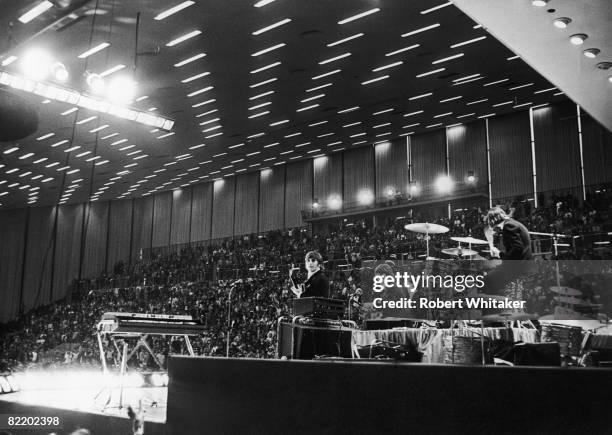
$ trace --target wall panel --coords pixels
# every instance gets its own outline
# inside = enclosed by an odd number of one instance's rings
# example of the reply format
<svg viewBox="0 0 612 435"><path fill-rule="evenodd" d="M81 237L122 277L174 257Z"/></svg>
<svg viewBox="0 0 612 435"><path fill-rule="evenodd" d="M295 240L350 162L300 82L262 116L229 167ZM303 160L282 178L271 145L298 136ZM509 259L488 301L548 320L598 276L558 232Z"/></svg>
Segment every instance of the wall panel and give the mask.
<svg viewBox="0 0 612 435"><path fill-rule="evenodd" d="M0 301L0 323L15 318L19 311L19 302L21 290L21 280L23 260L25 244L25 234L27 214L27 209L8 210L0 213Z"/></svg>
<svg viewBox="0 0 612 435"><path fill-rule="evenodd" d="M53 228L55 216L55 207L31 208L28 226L28 231L25 263L23 304L26 312L30 309L48 302L50 298L51 277L54 243L53 232Z"/></svg>
<svg viewBox="0 0 612 435"><path fill-rule="evenodd" d="M495 199L511 197L518 195L533 195L532 166L529 117L528 112L524 111L495 118L489 118L489 134L491 169L492 197Z"/></svg>
<svg viewBox="0 0 612 435"><path fill-rule="evenodd" d="M234 233L235 235L257 233L258 217L257 209L258 205L259 185L259 172L244 174L236 177L236 202Z"/></svg>
<svg viewBox="0 0 612 435"><path fill-rule="evenodd" d="M259 231L267 231L284 227L284 213L285 209L283 203L285 195L285 165L280 165L268 170L261 171L260 176L260 191L259 214Z"/></svg>
<svg viewBox="0 0 612 435"><path fill-rule="evenodd" d="M284 205L285 209L285 226L289 228L304 226L302 216L302 210L309 210L312 204L313 194L313 159L309 159L287 165L286 170L286 178L285 201Z"/></svg>
<svg viewBox="0 0 612 435"><path fill-rule="evenodd" d="M533 124L534 130L537 179L537 192L580 186L581 182L580 169L580 158L576 107L572 102L540 108L533 111Z"/></svg>
<svg viewBox="0 0 612 435"><path fill-rule="evenodd" d="M133 200L133 209L134 215L133 219L132 242L132 263L140 259L141 250L151 249L153 213L154 196L149 196Z"/></svg>
<svg viewBox="0 0 612 435"><path fill-rule="evenodd" d="M84 204L78 205L68 205L59 207L55 246L53 282L52 293L52 300L62 299L66 294L69 286L74 278L78 278L81 254L81 239L83 220L83 216Z"/></svg>
<svg viewBox="0 0 612 435"><path fill-rule="evenodd" d="M125 263L129 263L130 255L130 244L132 237L132 214L133 200L117 200L110 203L109 227L107 267L107 272L112 273L115 264L120 260Z"/></svg>
<svg viewBox="0 0 612 435"><path fill-rule="evenodd" d="M371 146L364 147L344 152L343 154L344 162L343 167L344 175L343 179L344 185L345 206L358 205L358 196L360 192L367 190L374 196L375 185L374 166L374 152Z"/></svg>
<svg viewBox="0 0 612 435"><path fill-rule="evenodd" d="M190 234L191 212L192 190L190 187L189 189L180 189L172 191L172 216L170 234L170 245L189 243Z"/></svg>
<svg viewBox="0 0 612 435"><path fill-rule="evenodd" d="M326 205L329 197L333 195L342 198L342 153L336 153L328 156L319 157L313 160L314 198L318 199L319 203Z"/></svg>
<svg viewBox="0 0 612 435"><path fill-rule="evenodd" d="M235 177L228 177L214 182L213 189L212 231L212 239L228 237L233 236L234 219Z"/></svg>
<svg viewBox="0 0 612 435"><path fill-rule="evenodd" d="M607 130L591 117L583 111L582 117L583 153L584 159L585 185L599 184L612 181L612 133Z"/></svg>
<svg viewBox="0 0 612 435"><path fill-rule="evenodd" d="M172 192L162 192L154 196L153 227L152 248L170 245L170 231L172 208Z"/></svg>
<svg viewBox="0 0 612 435"><path fill-rule="evenodd" d="M85 221L85 244L83 252L81 278L87 278L97 277L105 270L106 264L106 254L108 230L109 206L109 202L92 202L86 210Z"/></svg>
<svg viewBox="0 0 612 435"><path fill-rule="evenodd" d="M390 188L406 193L408 189L409 179L409 174L407 148L407 138L401 138L386 144L380 144L375 146L376 198L384 198L386 190Z"/></svg>
<svg viewBox="0 0 612 435"><path fill-rule="evenodd" d="M479 121L453 127L447 129L448 146L450 175L452 179L459 183L465 183L468 175L468 171L474 171L475 181L472 186L485 189L487 188L486 130L486 124L484 120Z"/></svg>
<svg viewBox="0 0 612 435"><path fill-rule="evenodd" d="M199 185L193 186L192 201L191 230L191 241L200 241L210 239L211 235L212 204L213 194L213 186L211 182Z"/></svg>
<svg viewBox="0 0 612 435"><path fill-rule="evenodd" d="M409 137L410 145L410 159L412 163L413 179L422 190L424 192L432 191L435 180L440 176L446 174L446 133L444 129L429 133L412 136Z"/></svg>

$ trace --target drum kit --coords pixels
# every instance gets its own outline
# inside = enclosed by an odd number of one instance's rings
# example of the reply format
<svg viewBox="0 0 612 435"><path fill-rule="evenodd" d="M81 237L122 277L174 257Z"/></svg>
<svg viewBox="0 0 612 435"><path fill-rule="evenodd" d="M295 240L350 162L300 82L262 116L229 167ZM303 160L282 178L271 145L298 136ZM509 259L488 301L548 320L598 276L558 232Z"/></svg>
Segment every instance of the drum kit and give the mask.
<svg viewBox="0 0 612 435"><path fill-rule="evenodd" d="M455 258L471 257L479 254L478 252L472 249L472 245L485 245L489 244L486 240L478 239L471 236L465 237L451 237L451 240L458 242L458 247L443 249L441 252ZM447 233L450 229L447 227L442 225L425 222L426 223L415 223L404 225L406 230L418 233L425 234L426 248L426 259L436 259L430 256L430 249L429 247L430 235L434 235ZM463 247L462 242L465 246L467 243L467 248Z"/></svg>

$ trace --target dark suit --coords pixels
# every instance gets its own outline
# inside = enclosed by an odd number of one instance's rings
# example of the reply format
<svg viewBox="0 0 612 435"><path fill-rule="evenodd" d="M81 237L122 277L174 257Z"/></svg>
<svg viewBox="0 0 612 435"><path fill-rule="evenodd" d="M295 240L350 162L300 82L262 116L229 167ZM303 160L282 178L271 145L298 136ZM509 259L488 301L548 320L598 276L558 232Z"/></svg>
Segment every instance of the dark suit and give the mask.
<svg viewBox="0 0 612 435"><path fill-rule="evenodd" d="M502 242L505 248L505 252L502 257L504 260L532 260L531 241L527 228L519 222L511 218L505 221L502 231Z"/></svg>
<svg viewBox="0 0 612 435"><path fill-rule="evenodd" d="M329 281L326 275L320 270L319 270L306 280L304 284L304 291L300 297L318 297L329 298Z"/></svg>

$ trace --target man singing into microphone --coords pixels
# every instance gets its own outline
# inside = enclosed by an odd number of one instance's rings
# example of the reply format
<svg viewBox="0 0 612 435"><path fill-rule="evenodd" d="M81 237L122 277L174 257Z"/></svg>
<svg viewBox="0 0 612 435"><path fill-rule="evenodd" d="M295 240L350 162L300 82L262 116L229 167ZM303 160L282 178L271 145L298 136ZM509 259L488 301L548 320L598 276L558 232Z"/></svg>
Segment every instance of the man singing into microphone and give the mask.
<svg viewBox="0 0 612 435"><path fill-rule="evenodd" d="M305 257L305 266L308 273L307 278L303 284L296 284L292 275L292 273L297 269L291 269L289 274L293 284L291 290L298 298L303 297L318 297L329 298L329 280L322 270L322 257L318 251L309 251Z"/></svg>

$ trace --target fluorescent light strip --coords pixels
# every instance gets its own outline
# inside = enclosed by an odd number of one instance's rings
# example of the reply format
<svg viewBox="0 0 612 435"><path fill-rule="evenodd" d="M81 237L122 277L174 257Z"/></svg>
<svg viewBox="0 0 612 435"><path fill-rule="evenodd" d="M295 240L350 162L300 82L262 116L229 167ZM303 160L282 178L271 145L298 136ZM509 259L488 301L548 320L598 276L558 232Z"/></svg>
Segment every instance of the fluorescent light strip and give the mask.
<svg viewBox="0 0 612 435"><path fill-rule="evenodd" d="M515 55L515 56L508 57L507 60L509 61L517 59L521 58L520 57L519 55Z"/></svg>
<svg viewBox="0 0 612 435"><path fill-rule="evenodd" d="M20 148L18 147L12 147L4 151L4 154L9 154L18 150Z"/></svg>
<svg viewBox="0 0 612 435"><path fill-rule="evenodd" d="M498 107L510 104L512 104L515 102L512 100L510 100L505 102L499 103L492 105L492 107Z"/></svg>
<svg viewBox="0 0 612 435"><path fill-rule="evenodd" d="M399 61L390 64L379 67L372 70L373 72L377 72L385 69L397 66L403 64L403 61Z"/></svg>
<svg viewBox="0 0 612 435"><path fill-rule="evenodd" d="M423 94L422 94L408 98L410 101L419 99L424 98L430 96L431 96L434 94L431 92Z"/></svg>
<svg viewBox="0 0 612 435"><path fill-rule="evenodd" d="M249 100L253 100L272 94L276 92L274 91L268 91L261 94L259 94L249 98Z"/></svg>
<svg viewBox="0 0 612 435"><path fill-rule="evenodd" d="M433 60L432 64L437 64L451 60L465 56L464 55L464 53L461 53L454 55L434 61Z"/></svg>
<svg viewBox="0 0 612 435"><path fill-rule="evenodd" d="M217 130L218 129L223 127L219 125L211 127L210 127L201 131L204 133L207 133L211 131Z"/></svg>
<svg viewBox="0 0 612 435"><path fill-rule="evenodd" d="M281 64L281 62L275 62L273 63L260 68L250 71L251 74L255 74L266 70L272 68Z"/></svg>
<svg viewBox="0 0 612 435"><path fill-rule="evenodd" d="M513 108L518 108L526 106L531 105L534 103L532 102L526 102L528 103L524 103L513 106Z"/></svg>
<svg viewBox="0 0 612 435"><path fill-rule="evenodd" d="M18 59L18 57L13 55L11 55L9 56L1 62L2 67L3 66L7 66L9 65Z"/></svg>
<svg viewBox="0 0 612 435"><path fill-rule="evenodd" d="M390 122L386 122L388 123L379 124L372 127L374 129L379 128L390 125L392 124Z"/></svg>
<svg viewBox="0 0 612 435"><path fill-rule="evenodd" d="M426 125L425 128L431 128L443 125L442 123L435 123L437 124Z"/></svg>
<svg viewBox="0 0 612 435"><path fill-rule="evenodd" d="M466 105L472 105L488 101L488 100L486 97L485 99L481 99L473 101L466 103Z"/></svg>
<svg viewBox="0 0 612 435"><path fill-rule="evenodd" d="M116 136L120 134L117 132L115 133L113 133L105 136L101 138L102 140L111 138Z"/></svg>
<svg viewBox="0 0 612 435"><path fill-rule="evenodd" d="M448 2L441 4L425 10L421 11L420 14L424 15L429 13L440 9L448 6L452 4L452 1L448 1Z"/></svg>
<svg viewBox="0 0 612 435"><path fill-rule="evenodd" d="M79 145L75 146L69 148L65 150L63 151L67 153L68 153L76 150L81 148L81 146L77 146Z"/></svg>
<svg viewBox="0 0 612 435"><path fill-rule="evenodd" d="M40 159L39 159L33 162L35 164L43 162L49 159L45 157Z"/></svg>
<svg viewBox="0 0 612 435"><path fill-rule="evenodd" d="M330 136L336 134L333 132L329 132L331 133L327 133L320 135L318 135L317 138L321 138Z"/></svg>
<svg viewBox="0 0 612 435"><path fill-rule="evenodd" d="M36 140L39 141L46 139L55 135L55 133L50 133L46 134L37 138Z"/></svg>
<svg viewBox="0 0 612 435"><path fill-rule="evenodd" d="M293 148L297 148L309 145L312 143L310 142L305 142L303 143L298 144Z"/></svg>
<svg viewBox="0 0 612 435"><path fill-rule="evenodd" d="M365 33L359 33L354 35L353 35L343 39L336 41L332 43L327 44L327 47L332 47L349 41L360 37L365 35L363 34Z"/></svg>
<svg viewBox="0 0 612 435"><path fill-rule="evenodd" d="M171 47L201 34L202 32L199 30L195 30L191 32L190 32L175 39L167 43L166 46Z"/></svg>
<svg viewBox="0 0 612 435"><path fill-rule="evenodd" d="M187 97L192 97L203 93L213 89L213 86L208 86L187 94Z"/></svg>
<svg viewBox="0 0 612 435"><path fill-rule="evenodd" d="M351 138L355 138L357 137L364 136L368 133L362 132L360 133L355 134L348 136Z"/></svg>
<svg viewBox="0 0 612 435"><path fill-rule="evenodd" d="M284 124L289 122L291 120L283 120L279 121L269 124L271 126L276 126Z"/></svg>
<svg viewBox="0 0 612 435"><path fill-rule="evenodd" d="M287 18L280 21L265 27L254 32L251 34L256 36L273 29L279 27L292 21L291 19Z"/></svg>
<svg viewBox="0 0 612 435"><path fill-rule="evenodd" d="M181 79L181 83L188 83L190 82L206 76L210 74L209 72L202 72L204 73L197 74L195 75L182 80Z"/></svg>
<svg viewBox="0 0 612 435"><path fill-rule="evenodd" d="M230 149L232 149L244 146L246 144L242 143L241 143L227 147Z"/></svg>
<svg viewBox="0 0 612 435"><path fill-rule="evenodd" d="M462 115L456 117L458 118L458 119L467 117L475 115L475 113L469 113L467 114Z"/></svg>
<svg viewBox="0 0 612 435"><path fill-rule="evenodd" d="M215 118L213 119L212 119L199 123L200 126L206 125L211 123L216 122L220 120L220 118Z"/></svg>
<svg viewBox="0 0 612 435"><path fill-rule="evenodd" d="M253 57L255 57L272 51L283 47L287 44L283 43L280 43L280 44L275 45L259 51L250 55Z"/></svg>
<svg viewBox="0 0 612 435"><path fill-rule="evenodd" d="M65 116L78 110L78 107L74 107L72 108L67 110L61 113L62 116Z"/></svg>
<svg viewBox="0 0 612 435"><path fill-rule="evenodd" d="M495 113L491 113L489 114L483 115L476 117L479 119L486 118L496 115Z"/></svg>
<svg viewBox="0 0 612 435"><path fill-rule="evenodd" d="M256 152L247 153L246 156L248 157L259 154L262 152L260 151L254 151Z"/></svg>
<svg viewBox="0 0 612 435"><path fill-rule="evenodd" d="M339 114L351 112L359 109L361 107L357 106L354 106L352 107L338 111L337 113Z"/></svg>
<svg viewBox="0 0 612 435"><path fill-rule="evenodd" d="M403 130L405 128L410 128L420 125L420 123L415 123L413 124L402 126Z"/></svg>
<svg viewBox="0 0 612 435"><path fill-rule="evenodd" d="M165 134L164 134L157 137L157 139L160 139L165 138L171 136L175 134L175 132L170 132Z"/></svg>
<svg viewBox="0 0 612 435"><path fill-rule="evenodd" d="M445 71L445 68L440 68L435 70L434 70L416 75L416 78L420 78L438 73L439 72Z"/></svg>
<svg viewBox="0 0 612 435"><path fill-rule="evenodd" d="M156 20L162 20L196 3L193 1L185 1L173 7L162 12L153 18Z"/></svg>
<svg viewBox="0 0 612 435"><path fill-rule="evenodd" d="M286 138L294 137L297 136L301 135L301 132L298 132L294 133L284 136Z"/></svg>
<svg viewBox="0 0 612 435"><path fill-rule="evenodd" d="M308 89L304 92L310 92L322 89L333 85L333 83L328 83L312 88Z"/></svg>
<svg viewBox="0 0 612 435"><path fill-rule="evenodd" d="M81 125L85 123L89 122L97 118L97 116L92 116L81 120L75 123L78 125Z"/></svg>
<svg viewBox="0 0 612 435"><path fill-rule="evenodd" d="M325 60L319 62L320 65L326 64L352 55L348 52Z"/></svg>
<svg viewBox="0 0 612 435"><path fill-rule="evenodd" d="M248 119L251 119L256 118L262 116L263 116L270 113L269 111L266 111L258 113L248 116Z"/></svg>
<svg viewBox="0 0 612 435"><path fill-rule="evenodd" d="M267 106L273 103L271 102L266 102L248 108L248 110L255 110L259 108Z"/></svg>
<svg viewBox="0 0 612 435"><path fill-rule="evenodd" d="M373 79L362 82L361 85L366 85L372 83L389 78L389 75L386 75Z"/></svg>
<svg viewBox="0 0 612 435"><path fill-rule="evenodd" d="M53 7L53 3L46 0L41 2L35 6L27 12L19 17L18 19L21 23L25 24L29 22L49 9Z"/></svg>
<svg viewBox="0 0 612 435"><path fill-rule="evenodd" d="M296 110L296 112L300 112L314 108L318 107L320 105L318 104L312 104L314 105L307 106Z"/></svg>
<svg viewBox="0 0 612 435"><path fill-rule="evenodd" d="M526 84L517 86L509 88L509 90L515 90L527 87L532 86L535 84L533 83L528 83Z"/></svg>
<svg viewBox="0 0 612 435"><path fill-rule="evenodd" d="M103 42L92 48L78 55L78 58L84 59L110 46L110 44L106 42Z"/></svg>
<svg viewBox="0 0 612 435"><path fill-rule="evenodd" d="M313 80L317 80L321 78L325 77L341 72L340 68L335 70L316 76L311 78Z"/></svg>
<svg viewBox="0 0 612 435"><path fill-rule="evenodd" d="M340 141L335 141L337 142L333 142L326 145L327 147L337 145L343 143Z"/></svg>
<svg viewBox="0 0 612 435"><path fill-rule="evenodd" d="M274 143L273 143L265 145L263 148L268 148L276 146L280 145L279 144L278 142Z"/></svg>
<svg viewBox="0 0 612 435"><path fill-rule="evenodd" d="M405 33L400 36L402 37L406 37L423 32L439 27L441 25L438 23L436 23L434 24Z"/></svg>
<svg viewBox="0 0 612 435"><path fill-rule="evenodd" d="M80 153L76 155L77 158L82 157L91 153L91 151L86 151L81 153Z"/></svg>
<svg viewBox="0 0 612 435"><path fill-rule="evenodd" d="M34 153L30 153L32 152L28 153L27 153L19 157L20 160L22 160L30 157L34 155Z"/></svg>
<svg viewBox="0 0 612 435"><path fill-rule="evenodd" d="M253 5L255 6L253 7L258 7L256 8L262 7L273 2L274 0L261 0Z"/></svg>
<svg viewBox="0 0 612 435"><path fill-rule="evenodd" d="M358 122L355 122L341 126L344 128L347 128L353 126L362 124L362 122L360 121L356 121Z"/></svg>
<svg viewBox="0 0 612 435"><path fill-rule="evenodd" d="M446 99L441 100L438 102L442 103L451 101L455 100L460 99L463 97L461 96L455 96L457 97L453 97Z"/></svg>
<svg viewBox="0 0 612 435"><path fill-rule="evenodd" d="M385 54L387 57L391 56L410 50L420 47L420 44L416 44L396 50Z"/></svg>
<svg viewBox="0 0 612 435"><path fill-rule="evenodd" d="M338 24L342 25L353 21L364 17L378 12L381 10L378 8L374 8L369 10L349 17L338 22Z"/></svg>
<svg viewBox="0 0 612 435"><path fill-rule="evenodd" d="M214 113L218 111L218 109L213 109L206 112L201 113L197 115L196 114L196 118L202 117Z"/></svg>
<svg viewBox="0 0 612 435"><path fill-rule="evenodd" d="M195 145L188 148L188 149L192 150L200 148L205 146L205 144L203 143L201 144Z"/></svg>
<svg viewBox="0 0 612 435"><path fill-rule="evenodd" d="M192 105L193 108L202 107L200 106L206 105L212 103L216 101L216 99L211 99Z"/></svg>
<svg viewBox="0 0 612 435"><path fill-rule="evenodd" d="M465 41L451 45L450 48L456 48L460 46L462 46L483 40L487 38L487 36L483 36L481 37L480 37Z"/></svg>
<svg viewBox="0 0 612 435"><path fill-rule="evenodd" d="M472 78L479 77L480 75L480 73L476 73L471 75L458 78L453 80L454 83L460 82L471 79Z"/></svg>
<svg viewBox="0 0 612 435"><path fill-rule="evenodd" d="M555 90L557 90L557 87L553 87L551 88L539 90L534 92L534 94L538 94Z"/></svg>
<svg viewBox="0 0 612 435"><path fill-rule="evenodd" d="M405 117L412 116L423 113L424 112L423 110L419 110L419 111L412 112L402 115Z"/></svg>
<svg viewBox="0 0 612 435"><path fill-rule="evenodd" d="M326 95L324 94L319 94L302 100L299 102L303 103L314 100L320 98L324 97Z"/></svg>
<svg viewBox="0 0 612 435"><path fill-rule="evenodd" d="M178 62L179 63L174 64L174 67L180 67L197 60L202 58L206 56L206 54L204 53L200 53L191 57L190 57Z"/></svg>
<svg viewBox="0 0 612 435"><path fill-rule="evenodd" d="M100 77L105 77L114 73L121 70L121 69L125 68L125 65L121 64L119 64L111 68L100 73L99 74Z"/></svg>
<svg viewBox="0 0 612 435"><path fill-rule="evenodd" d="M275 81L279 79L276 78L272 78L267 80L253 84L248 87L253 88L254 88L265 85L267 84Z"/></svg>
<svg viewBox="0 0 612 435"><path fill-rule="evenodd" d="M508 81L509 81L509 78L504 78L506 79L503 79L492 82L487 83L482 86L485 87L486 87L501 83Z"/></svg>
<svg viewBox="0 0 612 435"><path fill-rule="evenodd" d="M105 129L109 127L109 125L105 124L101 126L100 126L89 131L91 133L95 133Z"/></svg>
<svg viewBox="0 0 612 435"><path fill-rule="evenodd" d="M433 118L439 118L451 115L454 113L452 112L446 112L448 113L444 113L433 116Z"/></svg>
<svg viewBox="0 0 612 435"><path fill-rule="evenodd" d="M479 76L477 77L453 83L453 86L460 85L467 83L484 79L484 76Z"/></svg>
<svg viewBox="0 0 612 435"><path fill-rule="evenodd" d="M247 136L247 139L252 139L264 136L266 134L262 132L263 133L252 134L254 135Z"/></svg>

